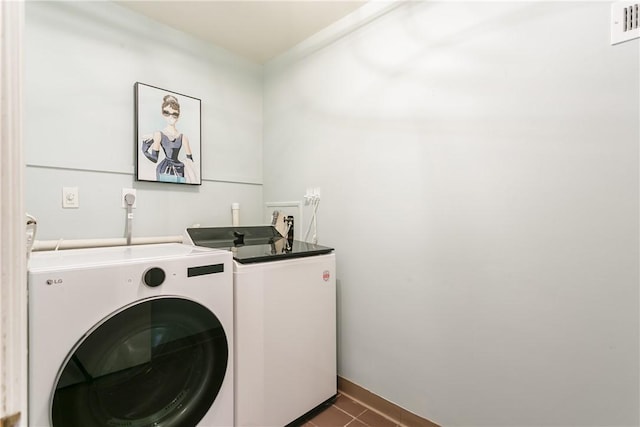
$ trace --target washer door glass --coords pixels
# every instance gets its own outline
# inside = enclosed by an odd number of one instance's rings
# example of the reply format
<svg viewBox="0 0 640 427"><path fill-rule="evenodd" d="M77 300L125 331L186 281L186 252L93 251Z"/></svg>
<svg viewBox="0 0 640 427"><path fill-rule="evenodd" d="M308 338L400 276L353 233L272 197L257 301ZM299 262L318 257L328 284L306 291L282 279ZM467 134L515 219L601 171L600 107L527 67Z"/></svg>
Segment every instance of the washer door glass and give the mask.
<svg viewBox="0 0 640 427"><path fill-rule="evenodd" d="M170 297L149 299L128 307L110 317L86 335L70 354L58 378L52 401L52 427L146 426L163 427L196 426L210 408L222 385L228 361L228 347L226 335L218 318L202 305L186 299Z"/></svg>

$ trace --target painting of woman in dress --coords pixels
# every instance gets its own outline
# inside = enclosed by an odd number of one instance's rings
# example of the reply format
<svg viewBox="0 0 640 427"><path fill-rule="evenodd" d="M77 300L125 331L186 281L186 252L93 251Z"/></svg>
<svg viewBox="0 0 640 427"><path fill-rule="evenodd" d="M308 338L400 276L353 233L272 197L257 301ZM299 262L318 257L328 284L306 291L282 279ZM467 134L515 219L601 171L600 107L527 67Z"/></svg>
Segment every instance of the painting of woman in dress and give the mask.
<svg viewBox="0 0 640 427"><path fill-rule="evenodd" d="M137 152L138 180L186 184L201 184L200 175L200 100L190 97L139 83L136 83ZM148 129L156 129L149 133ZM198 143L193 144L196 138Z"/></svg>

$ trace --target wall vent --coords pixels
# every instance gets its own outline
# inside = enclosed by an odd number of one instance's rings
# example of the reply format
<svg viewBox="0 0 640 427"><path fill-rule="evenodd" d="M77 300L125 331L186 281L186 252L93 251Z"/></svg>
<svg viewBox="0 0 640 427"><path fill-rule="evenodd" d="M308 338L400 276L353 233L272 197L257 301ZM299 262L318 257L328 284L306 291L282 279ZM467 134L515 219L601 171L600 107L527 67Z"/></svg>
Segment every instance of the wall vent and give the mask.
<svg viewBox="0 0 640 427"><path fill-rule="evenodd" d="M637 38L640 38L640 3L627 1L618 1L611 4L611 44L613 45Z"/></svg>

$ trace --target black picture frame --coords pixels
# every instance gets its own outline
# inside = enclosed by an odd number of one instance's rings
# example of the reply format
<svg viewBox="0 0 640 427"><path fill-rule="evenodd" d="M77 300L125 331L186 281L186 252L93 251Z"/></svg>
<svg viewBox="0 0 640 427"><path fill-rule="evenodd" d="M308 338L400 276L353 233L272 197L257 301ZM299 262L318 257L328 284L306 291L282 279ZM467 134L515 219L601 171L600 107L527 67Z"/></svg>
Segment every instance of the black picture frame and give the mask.
<svg viewBox="0 0 640 427"><path fill-rule="evenodd" d="M137 81L134 85L135 122L136 180L152 182L194 185L202 185L201 146L201 99L146 84Z"/></svg>

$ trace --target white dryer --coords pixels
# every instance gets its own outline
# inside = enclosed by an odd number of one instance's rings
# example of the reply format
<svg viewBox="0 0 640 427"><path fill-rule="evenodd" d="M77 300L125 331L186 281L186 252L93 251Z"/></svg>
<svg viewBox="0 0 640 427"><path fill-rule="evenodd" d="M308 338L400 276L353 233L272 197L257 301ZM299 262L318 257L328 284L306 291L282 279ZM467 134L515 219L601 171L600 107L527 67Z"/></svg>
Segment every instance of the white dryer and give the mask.
<svg viewBox="0 0 640 427"><path fill-rule="evenodd" d="M29 265L29 425L33 427L99 427L103 426L226 427L234 425L233 330L233 305L232 258L229 252L176 244L152 245L70 250L32 253Z"/></svg>
<svg viewBox="0 0 640 427"><path fill-rule="evenodd" d="M337 392L336 333L336 296L335 255L332 248L283 238L272 226L254 226L250 227L203 227L186 229L184 242L214 248L224 248L233 253L235 300L235 385L236 426L241 427L276 427L302 425L312 414L333 403Z"/></svg>

